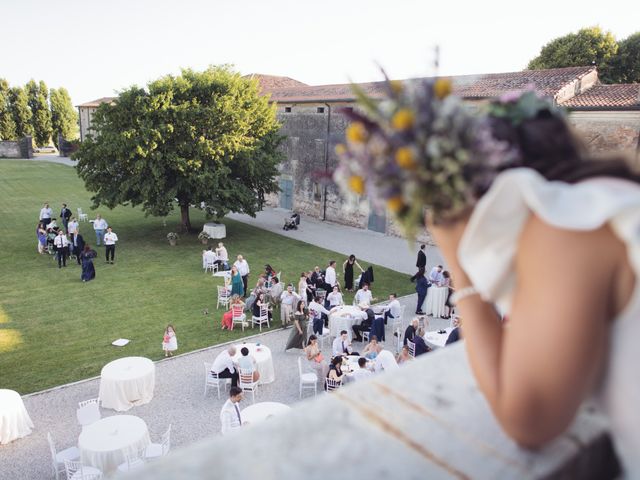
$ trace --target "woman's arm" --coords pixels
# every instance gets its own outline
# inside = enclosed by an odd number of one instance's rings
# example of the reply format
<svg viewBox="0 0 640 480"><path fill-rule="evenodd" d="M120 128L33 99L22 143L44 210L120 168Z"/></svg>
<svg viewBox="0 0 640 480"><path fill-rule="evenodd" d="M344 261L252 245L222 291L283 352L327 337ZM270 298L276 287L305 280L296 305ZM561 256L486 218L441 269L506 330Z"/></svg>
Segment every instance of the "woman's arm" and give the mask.
<svg viewBox="0 0 640 480"><path fill-rule="evenodd" d="M355 261L354 264L360 269L363 274L365 270L361 267L357 261Z"/></svg>

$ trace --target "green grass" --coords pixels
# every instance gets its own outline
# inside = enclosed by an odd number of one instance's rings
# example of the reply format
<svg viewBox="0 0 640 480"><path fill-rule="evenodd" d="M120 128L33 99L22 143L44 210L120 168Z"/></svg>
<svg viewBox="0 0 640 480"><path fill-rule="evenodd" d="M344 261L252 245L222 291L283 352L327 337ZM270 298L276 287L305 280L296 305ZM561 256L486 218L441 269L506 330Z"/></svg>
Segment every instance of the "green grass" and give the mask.
<svg viewBox="0 0 640 480"><path fill-rule="evenodd" d="M165 235L178 224L178 214L170 215L165 228L161 219L145 216L140 209L128 207L99 210L119 236L115 265L105 265L103 247L98 249L95 280L87 283L80 281L80 268L72 260L65 269L58 269L53 256L37 254L35 229L42 202L49 201L56 215L63 201L75 212L80 205L93 219L96 212L90 210L90 196L72 168L57 164L2 160L0 164L0 360L0 388L11 388L23 394L97 375L104 364L120 356L141 355L155 360L162 358L161 344L164 327L171 322L176 328L180 353L218 344L242 336L241 330L221 331L220 321L223 310L216 310L216 285L222 283L222 279L203 273L201 266L202 245L195 234L181 236L176 247L169 246ZM224 241L231 255L243 254L251 267L250 286L254 286L258 274L266 262L283 272L284 281L297 284L300 272L334 259L341 263L346 256L226 219L227 237ZM412 287L404 275L375 265L376 277L374 292L380 298L397 289L399 294L411 293ZM96 245L91 223L81 223L81 232L88 243ZM192 210L192 223L197 230L206 221L200 211ZM131 343L123 348L112 347L110 342L121 337L131 339ZM205 308L209 309L209 316L202 315Z"/></svg>

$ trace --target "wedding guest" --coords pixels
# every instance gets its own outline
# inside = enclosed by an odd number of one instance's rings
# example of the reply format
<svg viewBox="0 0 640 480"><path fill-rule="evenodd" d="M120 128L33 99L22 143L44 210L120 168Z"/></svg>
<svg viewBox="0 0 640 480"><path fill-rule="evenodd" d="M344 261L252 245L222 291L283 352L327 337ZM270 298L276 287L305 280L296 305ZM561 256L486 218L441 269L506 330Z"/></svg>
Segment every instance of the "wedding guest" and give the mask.
<svg viewBox="0 0 640 480"><path fill-rule="evenodd" d="M69 219L71 218L72 214L71 210L67 207L66 203L63 203L61 209L60 216L62 224L65 231L69 231L68 230Z"/></svg>
<svg viewBox="0 0 640 480"><path fill-rule="evenodd" d="M418 272L410 279L413 283L419 276L424 274L426 267L426 252L425 254L426 245L422 244L418 252L417 257L416 265Z"/></svg>
<svg viewBox="0 0 640 480"><path fill-rule="evenodd" d="M354 312L352 316L361 318L362 320L359 324L355 324L351 327L354 333L354 341L360 342L363 341L362 332L370 331L372 327L373 323L375 319L375 315L373 311L368 304L362 304L358 306L361 308L361 312Z"/></svg>
<svg viewBox="0 0 640 480"><path fill-rule="evenodd" d="M424 315L422 308L425 301L428 289L431 285L423 273L417 276L415 289L418 295L416 310L416 315Z"/></svg>
<svg viewBox="0 0 640 480"><path fill-rule="evenodd" d="M242 255L238 255L235 263L234 261L234 267L235 265L242 278L243 286L243 296L246 296L248 280L250 270L248 262L244 259Z"/></svg>
<svg viewBox="0 0 640 480"><path fill-rule="evenodd" d="M217 263L217 259L216 255L213 251L213 247L208 247L208 249L204 250L203 251L202 256L202 260L203 268L206 268L208 264L209 265L213 265Z"/></svg>
<svg viewBox="0 0 640 480"><path fill-rule="evenodd" d="M293 329L292 329L288 340L285 347L285 351L286 351L292 348L304 349L307 342L307 327L309 316L309 310L306 308L304 300L299 300L297 303L296 309L293 315Z"/></svg>
<svg viewBox="0 0 640 480"><path fill-rule="evenodd" d="M348 333L346 330L342 330L339 336L333 341L332 348L332 352L333 356L346 355L359 355L358 352L354 352L352 348L351 343L348 338Z"/></svg>
<svg viewBox="0 0 640 480"><path fill-rule="evenodd" d="M102 218L100 214L97 214L95 219L93 223L93 227L96 235L96 245L99 246L102 244L105 231L108 226L108 224L105 219Z"/></svg>
<svg viewBox="0 0 640 480"><path fill-rule="evenodd" d="M372 360L376 358L378 354L382 351L382 346L378 342L377 335L372 335L369 344L367 344L362 352L362 356L367 359Z"/></svg>
<svg viewBox="0 0 640 480"><path fill-rule="evenodd" d="M228 253L226 248L222 242L218 242L218 247L214 250L217 258L216 263L225 270L228 270Z"/></svg>
<svg viewBox="0 0 640 480"><path fill-rule="evenodd" d="M374 369L375 372L378 373L385 371L390 371L397 370L399 367L397 362L394 356L390 351L386 350L382 350L377 356L375 360Z"/></svg>
<svg viewBox="0 0 640 480"><path fill-rule="evenodd" d="M333 286L337 284L337 276L335 268L337 262L332 259L326 269L324 279L325 277L325 286L326 284L325 290L328 292L332 290Z"/></svg>
<svg viewBox="0 0 640 480"><path fill-rule="evenodd" d="M396 293L391 293L389 296L390 303L384 308L384 322L386 326L388 318L395 319L400 319L401 315L401 307L400 303L397 299Z"/></svg>
<svg viewBox="0 0 640 480"><path fill-rule="evenodd" d="M241 356L238 361L238 367L243 370L252 371L252 381L257 382L260 377L260 373L258 370L256 361L254 357L249 354L249 349L246 347L242 347L240 351L241 352Z"/></svg>
<svg viewBox="0 0 640 480"><path fill-rule="evenodd" d="M278 277L274 277L272 284L269 290L269 294L271 298L274 305L280 303L281 299L281 296L283 292L283 283L279 281Z"/></svg>
<svg viewBox="0 0 640 480"><path fill-rule="evenodd" d="M397 363L400 365L404 363L406 363L414 359L409 355L409 349L407 345L404 345L401 350L401 351L396 358Z"/></svg>
<svg viewBox="0 0 640 480"><path fill-rule="evenodd" d="M313 332L316 334L322 335L324 327L324 321L322 317L322 313L328 316L331 312L324 307L321 303L321 299L317 296L309 305L309 310L313 317L312 324L313 328Z"/></svg>
<svg viewBox="0 0 640 480"><path fill-rule="evenodd" d="M229 398L223 406L220 414L221 432L224 435L229 433L234 430L239 429L242 425L241 413L238 405L243 400L243 390L236 386L231 386L229 394Z"/></svg>
<svg viewBox="0 0 640 480"><path fill-rule="evenodd" d="M327 295L326 299L328 303L330 309L344 304L342 293L341 294L337 285L333 287L333 291Z"/></svg>
<svg viewBox="0 0 640 480"><path fill-rule="evenodd" d="M293 284L287 284L287 290L282 293L280 298L281 302L281 319L283 328L286 328L291 317L293 313L294 307L295 302L299 301L301 298L293 289Z"/></svg>
<svg viewBox="0 0 640 480"><path fill-rule="evenodd" d="M364 357L360 357L358 360L358 368L354 370L353 377L354 381L358 382L369 378L373 376L372 372L366 368L367 363L367 359Z"/></svg>
<svg viewBox="0 0 640 480"><path fill-rule="evenodd" d="M317 336L313 334L309 336L308 343L307 347L305 347L305 352L307 360L310 362L312 369L316 370L317 374L319 378L325 378L328 372L328 365L318 345Z"/></svg>
<svg viewBox="0 0 640 480"><path fill-rule="evenodd" d="M82 252L80 256L82 268L81 279L83 282L87 282L95 278L95 268L93 264L93 258L97 257L97 252L91 249L89 245L85 244Z"/></svg>
<svg viewBox="0 0 640 480"><path fill-rule="evenodd" d="M233 361L233 357L236 353L236 350L235 346L231 346L219 353L214 361L211 368L212 372L217 374L219 378L230 378L232 387L237 386L239 375Z"/></svg>
<svg viewBox="0 0 640 480"><path fill-rule="evenodd" d="M420 327L414 337L413 341L415 345L415 355L416 357L423 354L427 353L431 351L430 347L426 345L424 338L425 332L424 328Z"/></svg>
<svg viewBox="0 0 640 480"><path fill-rule="evenodd" d="M242 281L242 277L235 264L231 267L231 295L237 295L240 297L244 296L244 286Z"/></svg>
<svg viewBox="0 0 640 480"><path fill-rule="evenodd" d="M363 274L364 270L359 264L356 259L355 255L351 254L345 261L343 264L343 272L345 285L344 287L347 292L352 292L354 288L354 266L360 269Z"/></svg>
<svg viewBox="0 0 640 480"><path fill-rule="evenodd" d="M85 243L82 235L76 229L76 233L71 236L70 245L71 245L78 264L79 266L81 263L81 254L84 250Z"/></svg>
<svg viewBox="0 0 640 480"><path fill-rule="evenodd" d="M461 333L460 328L462 324L461 317L456 317L453 321L454 328L449 335L446 341L445 346L455 343L461 339Z"/></svg>
<svg viewBox="0 0 640 480"><path fill-rule="evenodd" d="M272 313L269 302L265 298L266 294L264 292L260 292L257 297L252 307L252 315L257 318L259 318L261 313L261 307L263 306L267 307L267 314L270 321L272 317Z"/></svg>
<svg viewBox="0 0 640 480"><path fill-rule="evenodd" d="M435 286L441 286L444 280L444 278L442 274L443 269L442 265L438 265L434 267L433 267L430 272L428 278L429 282Z"/></svg>
<svg viewBox="0 0 640 480"><path fill-rule="evenodd" d="M105 246L106 256L106 263L114 264L115 252L115 247L117 240L118 242L118 237L116 233L111 230L113 229L109 226L106 233L105 233L103 238ZM108 259L111 258L111 260Z"/></svg>
<svg viewBox="0 0 640 480"><path fill-rule="evenodd" d="M177 350L178 347L176 334L175 329L170 323L165 329L163 338L162 347L164 352L164 356L167 357L173 356L173 352Z"/></svg>
<svg viewBox="0 0 640 480"><path fill-rule="evenodd" d="M74 216L72 216L68 224L67 233L70 235L74 235L79 232L79 224L77 220Z"/></svg>
<svg viewBox="0 0 640 480"><path fill-rule="evenodd" d="M342 356L337 354L331 361L327 375L327 378L331 379L341 384L345 374L343 373L341 368L342 362ZM326 389L326 383L325 386Z"/></svg>
<svg viewBox="0 0 640 480"><path fill-rule="evenodd" d="M419 319L417 318L413 318L410 325L405 329L404 335L403 344L406 345L408 340L414 342L414 338L417 332L419 325Z"/></svg>
<svg viewBox="0 0 640 480"><path fill-rule="evenodd" d="M39 222L36 229L36 234L38 239L37 250L39 254L44 254L45 252L47 240L47 233L45 228L42 222Z"/></svg>
<svg viewBox="0 0 640 480"><path fill-rule="evenodd" d="M306 272L302 272L298 283L298 292L301 297L305 299L307 303L311 303L310 302L308 297L310 292L307 287L308 287L307 280L307 276Z"/></svg>
<svg viewBox="0 0 640 480"><path fill-rule="evenodd" d="M68 248L69 242L67 238L62 229L60 229L54 241L54 245L56 250L56 255L59 268L66 267L66 262L68 254Z"/></svg>
<svg viewBox="0 0 640 480"><path fill-rule="evenodd" d="M245 305L240 296L234 293L231 298L229 306L229 310L223 314L221 322L222 324L221 328L223 329L233 330L233 306L239 307L244 310Z"/></svg>
<svg viewBox="0 0 640 480"><path fill-rule="evenodd" d="M51 221L52 215L52 210L49 205L48 203L44 203L43 207L40 211L39 217L39 221L42 223L46 230Z"/></svg>
<svg viewBox="0 0 640 480"><path fill-rule="evenodd" d="M354 297L354 303L360 305L364 304L369 305L375 300L378 300L372 296L372 292L369 289L369 284L365 283L360 290L357 291Z"/></svg>

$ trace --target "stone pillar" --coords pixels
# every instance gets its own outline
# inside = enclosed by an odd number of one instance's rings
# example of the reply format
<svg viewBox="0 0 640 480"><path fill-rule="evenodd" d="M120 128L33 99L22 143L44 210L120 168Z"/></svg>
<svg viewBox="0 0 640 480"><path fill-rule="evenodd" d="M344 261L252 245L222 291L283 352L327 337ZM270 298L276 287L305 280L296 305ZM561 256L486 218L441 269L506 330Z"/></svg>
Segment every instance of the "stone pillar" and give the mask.
<svg viewBox="0 0 640 480"><path fill-rule="evenodd" d="M26 136L19 140L20 149L20 153L22 158L33 158L33 151L32 136Z"/></svg>

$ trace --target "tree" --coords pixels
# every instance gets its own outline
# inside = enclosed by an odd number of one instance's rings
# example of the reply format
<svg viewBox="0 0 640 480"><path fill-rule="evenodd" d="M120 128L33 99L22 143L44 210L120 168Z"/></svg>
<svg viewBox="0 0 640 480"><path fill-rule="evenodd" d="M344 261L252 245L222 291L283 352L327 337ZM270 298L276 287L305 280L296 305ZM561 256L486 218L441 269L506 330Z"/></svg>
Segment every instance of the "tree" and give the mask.
<svg viewBox="0 0 640 480"><path fill-rule="evenodd" d="M34 134L34 138L36 145L41 147L49 144L51 139L52 131L51 112L48 103L48 90L45 83L41 80L37 85L34 80L30 80L26 86L27 93L29 101L28 103L32 113L32 121Z"/></svg>
<svg viewBox="0 0 640 480"><path fill-rule="evenodd" d="M77 138L78 131L77 118L77 114L72 104L70 96L65 88L53 89L53 87L50 91L51 116L53 135L53 142L58 148L58 135L61 135L64 139L69 140Z"/></svg>
<svg viewBox="0 0 640 480"><path fill-rule="evenodd" d="M611 32L603 32L600 27L583 28L576 33L571 33L553 40L545 45L538 56L529 62L527 69L544 69L577 66L585 66L595 64L599 69L599 78L606 83L611 83L611 69L608 62L618 53L618 44Z"/></svg>
<svg viewBox="0 0 640 480"><path fill-rule="evenodd" d="M32 114L28 104L28 98L24 89L20 87L14 87L10 89L9 97L10 101L10 109L16 128L16 134L17 138L21 138L25 136L33 136Z"/></svg>
<svg viewBox="0 0 640 480"><path fill-rule="evenodd" d="M8 82L4 79L0 79L0 140L16 140L17 138L15 122L12 115L10 107L10 90Z"/></svg>
<svg viewBox="0 0 640 480"><path fill-rule="evenodd" d="M122 92L114 103L101 105L94 114L93 127L97 133L88 136L74 156L78 160L77 171L89 191L96 192L92 198L95 207L102 205L112 208L119 204L141 205L146 214L166 216L176 204L180 207L182 228L190 230L189 207L203 205L207 215L219 218L231 211L246 213L253 216L262 207L264 195L278 191L276 180L278 164L282 158L277 149L280 141L274 107L270 106L266 97L260 96L257 81L242 78L226 66L211 67L202 73L184 69L179 77L166 76L150 83L147 90L134 86Z"/></svg>
<svg viewBox="0 0 640 480"><path fill-rule="evenodd" d="M636 32L625 39L619 42L618 54L610 62L612 73L612 80L616 83L636 83L640 82L640 32Z"/></svg>

